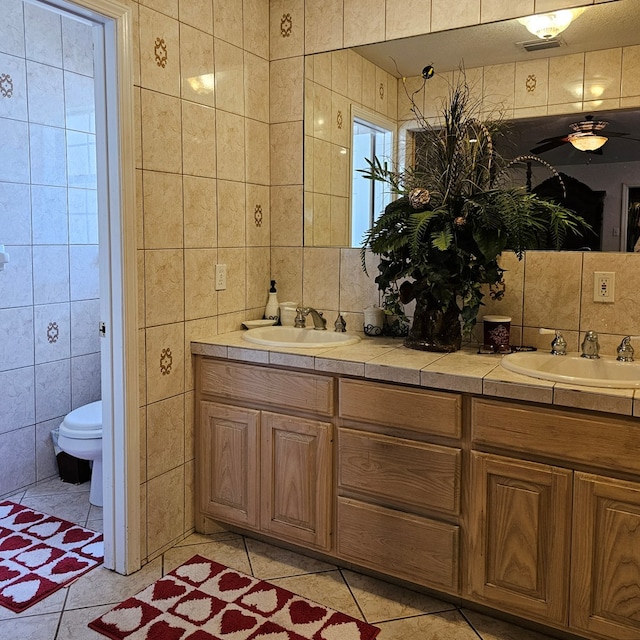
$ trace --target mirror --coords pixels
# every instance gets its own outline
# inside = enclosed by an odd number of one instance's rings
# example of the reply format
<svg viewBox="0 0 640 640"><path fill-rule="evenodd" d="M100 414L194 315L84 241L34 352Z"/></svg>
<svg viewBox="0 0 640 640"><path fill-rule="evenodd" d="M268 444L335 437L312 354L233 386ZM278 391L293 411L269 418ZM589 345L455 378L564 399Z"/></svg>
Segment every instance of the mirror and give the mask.
<svg viewBox="0 0 640 640"><path fill-rule="evenodd" d="M538 154L562 173L572 176L598 193L604 192L598 248L605 251L627 250L627 237L637 236L636 214L640 180L640 84L636 71L640 56L640 20L639 0L621 0L590 6L556 39L545 41L533 37L516 19L309 56L305 60L305 203L304 246L349 246L351 175L351 111L354 107L397 122L399 149L407 149L413 120L405 90L412 92L425 84L424 115L436 116L450 77L463 61L469 81L486 107L503 106L505 119L513 120L507 157L529 152L543 139L567 135L571 124L583 121L589 115L608 122L604 130L627 135L611 136L600 153L586 153L566 144ZM431 63L437 74L425 83L421 76L423 67ZM534 169L532 183L534 187L550 174Z"/></svg>

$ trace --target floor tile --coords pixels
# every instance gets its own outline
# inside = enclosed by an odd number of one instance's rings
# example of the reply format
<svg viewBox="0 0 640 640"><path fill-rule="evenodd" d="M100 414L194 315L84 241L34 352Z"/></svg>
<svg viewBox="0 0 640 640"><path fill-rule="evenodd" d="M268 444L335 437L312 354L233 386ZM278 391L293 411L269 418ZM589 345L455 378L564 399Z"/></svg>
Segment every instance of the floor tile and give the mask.
<svg viewBox="0 0 640 640"><path fill-rule="evenodd" d="M364 617L343 578L339 570L273 579L269 582L330 608L341 612L363 621Z"/></svg>
<svg viewBox="0 0 640 640"><path fill-rule="evenodd" d="M90 508L89 497L89 490L82 492L71 492L60 494L27 495L22 499L21 504L43 512L69 521L84 526L87 520Z"/></svg>
<svg viewBox="0 0 640 640"><path fill-rule="evenodd" d="M463 609L462 613L472 626L484 640L554 640L549 636L545 635L511 624L507 622L484 615L467 609Z"/></svg>
<svg viewBox="0 0 640 640"><path fill-rule="evenodd" d="M118 574L103 567L99 567L90 571L76 580L70 587L65 610L108 604L116 604L133 595L161 577L162 558L158 558L143 567L137 572L128 576Z"/></svg>
<svg viewBox="0 0 640 640"><path fill-rule="evenodd" d="M247 574L252 574L244 542L240 535L233 538L186 546L174 547L165 553L163 571L164 575L197 554Z"/></svg>
<svg viewBox="0 0 640 640"><path fill-rule="evenodd" d="M373 623L383 620L392 620L410 616L456 609L455 605L412 590L408 589L348 570L342 570L343 574L347 583L351 589L358 604L362 610L368 622Z"/></svg>
<svg viewBox="0 0 640 640"><path fill-rule="evenodd" d="M206 544L214 541L230 539L241 538L240 534L229 531L222 531L214 534L208 534L192 533L174 546L177 547L189 546L199 544Z"/></svg>
<svg viewBox="0 0 640 640"><path fill-rule="evenodd" d="M50 640L54 640L61 613L50 613L40 615L16 618L11 620L0 620L0 638L7 639Z"/></svg>
<svg viewBox="0 0 640 640"><path fill-rule="evenodd" d="M102 615L111 609L114 606L110 604L67 611L66 610L62 616L56 640L104 640L105 636L94 631L87 626L89 622Z"/></svg>
<svg viewBox="0 0 640 640"><path fill-rule="evenodd" d="M254 576L268 580L273 578L290 576L336 569L334 565L259 541L247 538L246 542Z"/></svg>
<svg viewBox="0 0 640 640"><path fill-rule="evenodd" d="M15 613L4 607L0 607L0 620L11 620L19 618L41 615L42 614L57 613L63 610L67 594L68 588L65 587L56 591L47 597L33 605L21 613ZM0 634L0 638L5 637Z"/></svg>
<svg viewBox="0 0 640 640"><path fill-rule="evenodd" d="M88 492L91 484L87 482L80 484L75 484L64 482L57 476L52 477L39 482L25 491L25 497L53 494L66 494L74 492Z"/></svg>
<svg viewBox="0 0 640 640"><path fill-rule="evenodd" d="M382 630L376 640L479 640L478 636L458 611L449 611L448 612L436 613L400 619L388 622L375 623Z"/></svg>
<svg viewBox="0 0 640 640"><path fill-rule="evenodd" d="M104 532L103 525L103 518L97 519L88 519L85 525L85 527L94 531L99 532Z"/></svg>

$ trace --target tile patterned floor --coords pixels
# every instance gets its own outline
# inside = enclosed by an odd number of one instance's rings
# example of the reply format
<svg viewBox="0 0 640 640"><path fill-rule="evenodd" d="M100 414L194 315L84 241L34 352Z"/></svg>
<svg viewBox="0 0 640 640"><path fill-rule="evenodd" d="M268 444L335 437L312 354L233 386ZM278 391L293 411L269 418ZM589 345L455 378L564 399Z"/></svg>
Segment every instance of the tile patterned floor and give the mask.
<svg viewBox="0 0 640 640"><path fill-rule="evenodd" d="M105 640L103 636L87 628L87 623L145 587L197 553L216 560L243 572L268 580L301 595L381 627L380 640L552 640L545 636L419 593L233 533L223 531L209 536L193 534L133 575L125 577L102 568L92 570L70 585L21 614L15 614L0 607L0 638L39 640ZM88 503L88 484L77 486L66 484L54 479L7 498L100 531L102 524L102 512Z"/></svg>

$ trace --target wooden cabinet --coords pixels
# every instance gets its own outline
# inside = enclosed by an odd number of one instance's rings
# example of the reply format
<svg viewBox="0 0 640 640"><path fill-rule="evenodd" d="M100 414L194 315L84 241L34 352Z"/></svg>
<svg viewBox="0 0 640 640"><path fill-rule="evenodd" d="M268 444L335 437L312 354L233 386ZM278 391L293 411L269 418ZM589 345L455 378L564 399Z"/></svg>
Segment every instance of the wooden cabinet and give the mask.
<svg viewBox="0 0 640 640"><path fill-rule="evenodd" d="M571 626L579 632L588 632L597 638L623 640L637 640L640 636L640 483L622 481L584 473L576 473L573 524L573 550L571 576Z"/></svg>
<svg viewBox="0 0 640 640"><path fill-rule="evenodd" d="M200 528L205 529L207 517L244 528L263 532L284 540L324 550L331 547L332 495L332 452L333 426L331 422L298 415L303 410L327 417L333 415L333 381L329 378L214 360L203 359L199 364L198 387L199 420L196 456L197 478L196 497L200 515ZM264 407L274 407L291 413L271 411Z"/></svg>
<svg viewBox="0 0 640 640"><path fill-rule="evenodd" d="M461 432L461 403L459 395L353 380L342 380L339 385L338 480L336 551L341 558L368 568L450 593L459 592L459 564L462 451L457 445Z"/></svg>
<svg viewBox="0 0 640 640"><path fill-rule="evenodd" d="M505 457L474 452L472 456L471 487L469 521L469 590L474 599L540 620L567 623L567 614L572 472L562 468L517 460Z"/></svg>

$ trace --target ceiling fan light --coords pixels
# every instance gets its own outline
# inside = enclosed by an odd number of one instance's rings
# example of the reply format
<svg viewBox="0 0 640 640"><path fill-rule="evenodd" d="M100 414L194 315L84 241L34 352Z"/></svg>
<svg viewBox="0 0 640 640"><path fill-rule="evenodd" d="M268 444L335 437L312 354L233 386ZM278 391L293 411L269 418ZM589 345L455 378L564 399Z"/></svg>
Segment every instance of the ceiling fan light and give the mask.
<svg viewBox="0 0 640 640"><path fill-rule="evenodd" d="M547 39L554 38L566 29L571 23L576 18L584 11L584 7L577 9L566 9L544 14L537 14L521 18L518 21L526 27L529 32L542 39Z"/></svg>
<svg viewBox="0 0 640 640"><path fill-rule="evenodd" d="M568 135L569 142L577 149L581 151L594 151L600 148L608 141L607 137L600 135L577 133Z"/></svg>

